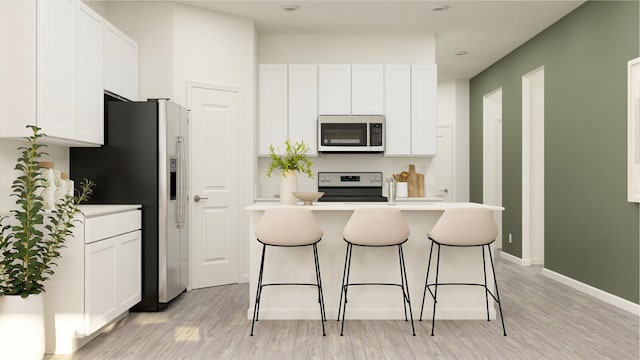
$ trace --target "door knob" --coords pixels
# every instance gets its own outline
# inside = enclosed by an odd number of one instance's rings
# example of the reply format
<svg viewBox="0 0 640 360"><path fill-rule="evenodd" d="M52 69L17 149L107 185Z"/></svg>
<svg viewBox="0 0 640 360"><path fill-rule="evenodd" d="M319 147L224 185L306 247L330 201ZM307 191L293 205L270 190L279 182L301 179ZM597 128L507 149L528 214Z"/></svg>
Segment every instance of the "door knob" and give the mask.
<svg viewBox="0 0 640 360"><path fill-rule="evenodd" d="M200 197L200 196L196 194L193 199L196 202L200 202L198 201L205 199L209 199L205 197Z"/></svg>

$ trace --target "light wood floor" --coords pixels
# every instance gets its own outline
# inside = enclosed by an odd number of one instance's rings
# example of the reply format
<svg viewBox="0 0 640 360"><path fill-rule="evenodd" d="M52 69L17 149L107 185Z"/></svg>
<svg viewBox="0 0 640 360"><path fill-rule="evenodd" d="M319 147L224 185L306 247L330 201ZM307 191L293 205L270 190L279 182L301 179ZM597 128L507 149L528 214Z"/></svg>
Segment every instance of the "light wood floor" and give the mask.
<svg viewBox="0 0 640 360"><path fill-rule="evenodd" d="M540 267L521 267L498 259L497 266L498 278L508 336L502 336L500 321L436 321L436 335L430 336L431 321L416 322L417 337L411 336L409 323L402 321L346 321L344 337L340 337L338 323L334 320L327 321L327 337L322 337L319 321L261 321L257 323L254 337L249 337L251 322L246 319L249 289L247 284L222 286L192 291L181 296L163 313L133 313L99 336L72 356L51 356L46 359L352 359L617 359L639 359L639 318L542 276ZM417 296L412 300L417 303L421 300Z"/></svg>

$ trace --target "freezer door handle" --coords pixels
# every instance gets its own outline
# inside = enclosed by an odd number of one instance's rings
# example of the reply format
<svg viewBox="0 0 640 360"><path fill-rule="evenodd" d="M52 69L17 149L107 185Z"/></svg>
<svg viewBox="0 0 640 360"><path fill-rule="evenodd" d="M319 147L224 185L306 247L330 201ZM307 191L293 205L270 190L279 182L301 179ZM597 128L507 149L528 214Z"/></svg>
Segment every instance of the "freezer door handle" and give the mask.
<svg viewBox="0 0 640 360"><path fill-rule="evenodd" d="M176 141L178 156L178 170L179 174L178 195L178 199L177 204L178 208L177 215L177 221L176 221L178 228L182 228L184 225L186 214L186 203L187 199L186 188L186 159L184 145L184 140L182 136L178 136Z"/></svg>

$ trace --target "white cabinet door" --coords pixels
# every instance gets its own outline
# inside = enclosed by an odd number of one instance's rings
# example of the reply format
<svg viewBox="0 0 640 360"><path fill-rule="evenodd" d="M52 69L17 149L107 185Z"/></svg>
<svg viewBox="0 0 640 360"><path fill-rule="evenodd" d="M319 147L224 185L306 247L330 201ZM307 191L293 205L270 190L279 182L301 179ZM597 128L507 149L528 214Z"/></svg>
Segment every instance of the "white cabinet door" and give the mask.
<svg viewBox="0 0 640 360"><path fill-rule="evenodd" d="M317 65L308 65L289 65L288 70L288 137L294 141L304 141L310 148L309 155L317 155L317 123L318 107L317 103L318 89L318 80Z"/></svg>
<svg viewBox="0 0 640 360"><path fill-rule="evenodd" d="M354 64L351 69L352 75L352 96L351 113L355 115L383 115L383 95L384 91L383 82L383 65L367 64Z"/></svg>
<svg viewBox="0 0 640 360"><path fill-rule="evenodd" d="M435 196L442 198L443 201L455 201L453 191L453 168L454 164L453 155L453 141L451 132L452 128L451 125L437 127L437 142L438 154L434 157L435 165ZM426 195L427 197L433 196L434 194L428 193Z"/></svg>
<svg viewBox="0 0 640 360"><path fill-rule="evenodd" d="M37 84L37 124L49 136L69 139L73 139L74 125L74 95L75 59L74 55L75 23L75 2L70 0L37 1L37 34L36 39L37 47L37 68L36 72Z"/></svg>
<svg viewBox="0 0 640 360"><path fill-rule="evenodd" d="M119 314L119 307L117 293L118 271L118 237L108 239L85 245L85 335L89 335L105 325Z"/></svg>
<svg viewBox="0 0 640 360"><path fill-rule="evenodd" d="M104 89L116 94L121 94L123 86L122 81L123 64L122 63L122 34L119 29L105 20L104 35Z"/></svg>
<svg viewBox="0 0 640 360"><path fill-rule="evenodd" d="M384 96L386 142L385 145L385 156L406 156L411 154L411 69L410 65L385 65Z"/></svg>
<svg viewBox="0 0 640 360"><path fill-rule="evenodd" d="M351 114L351 65L332 64L330 65L319 65L319 114L324 115L344 115Z"/></svg>
<svg viewBox="0 0 640 360"><path fill-rule="evenodd" d="M288 93L287 86L287 65L271 65L265 64L259 65L258 84L258 120L259 140L258 149L259 155L269 155L269 145L277 146L281 146L287 138L288 129L287 126L288 119L287 112L288 105L287 97Z"/></svg>
<svg viewBox="0 0 640 360"><path fill-rule="evenodd" d="M24 127L28 124L33 124L36 118L36 4L34 0L28 1L0 1L0 50L2 54L0 58L0 137L22 137L30 135L30 131Z"/></svg>
<svg viewBox="0 0 640 360"><path fill-rule="evenodd" d="M117 293L119 313L126 311L141 300L141 231L136 231L118 237L118 248Z"/></svg>
<svg viewBox="0 0 640 360"><path fill-rule="evenodd" d="M411 151L412 155L427 156L434 156L436 153L436 127L437 111L436 107L437 101L437 68L435 64L428 64L424 65L412 65L411 99L412 105Z"/></svg>
<svg viewBox="0 0 640 360"><path fill-rule="evenodd" d="M122 96L130 100L134 101L138 100L138 46L136 42L124 35L122 37Z"/></svg>
<svg viewBox="0 0 640 360"><path fill-rule="evenodd" d="M103 19L90 8L81 1L77 1L76 14L76 47L75 88L75 139L98 144L103 144L103 125L104 119L103 102L103 66L104 62L103 47Z"/></svg>

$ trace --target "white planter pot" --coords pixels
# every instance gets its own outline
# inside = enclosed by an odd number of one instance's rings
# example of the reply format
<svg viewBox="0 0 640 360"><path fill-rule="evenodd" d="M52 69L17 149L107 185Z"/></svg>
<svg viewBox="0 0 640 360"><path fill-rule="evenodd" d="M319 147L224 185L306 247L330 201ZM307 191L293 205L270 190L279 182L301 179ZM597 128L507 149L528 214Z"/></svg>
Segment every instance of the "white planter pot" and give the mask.
<svg viewBox="0 0 640 360"><path fill-rule="evenodd" d="M297 200L292 193L297 191L297 177L295 171L289 171L282 174L281 178L280 189L280 194L279 196L281 204L295 205L297 202Z"/></svg>
<svg viewBox="0 0 640 360"><path fill-rule="evenodd" d="M14 295L4 296L0 296L0 359L30 360L35 359L40 360L44 357L45 347L44 313L43 294L30 295L26 298Z"/></svg>

